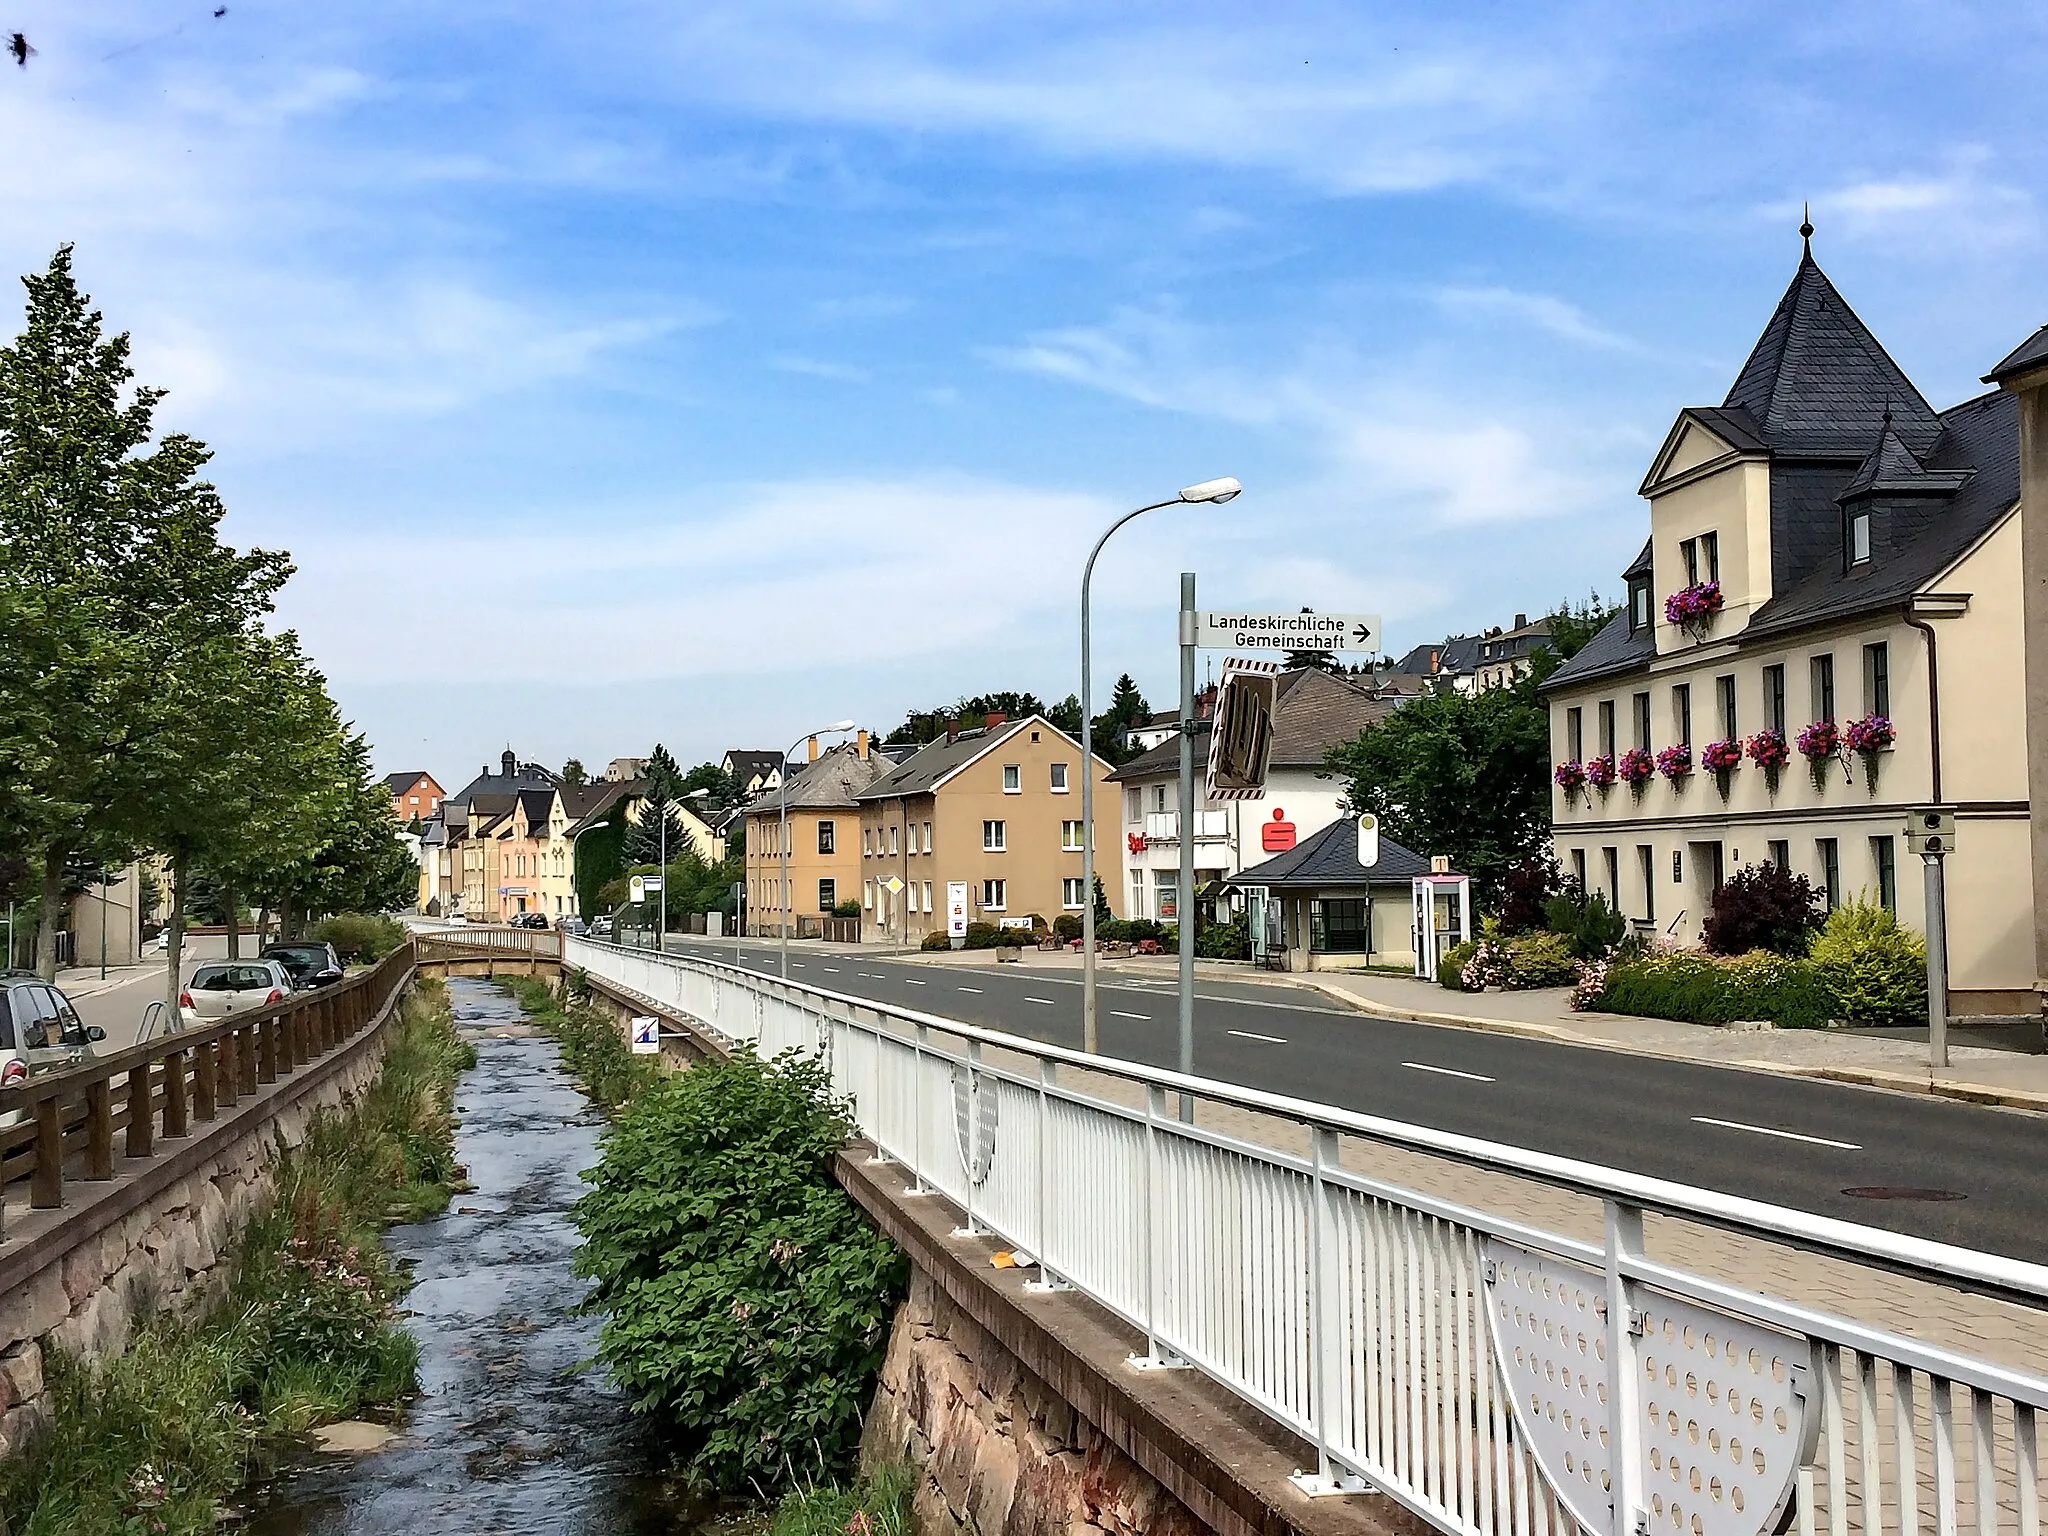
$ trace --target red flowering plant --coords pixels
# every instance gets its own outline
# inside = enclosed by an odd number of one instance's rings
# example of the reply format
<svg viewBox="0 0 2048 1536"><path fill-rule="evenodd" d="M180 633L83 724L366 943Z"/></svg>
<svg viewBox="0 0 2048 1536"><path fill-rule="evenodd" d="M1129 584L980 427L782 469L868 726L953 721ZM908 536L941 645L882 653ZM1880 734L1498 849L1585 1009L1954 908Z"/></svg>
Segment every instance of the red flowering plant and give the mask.
<svg viewBox="0 0 2048 1536"><path fill-rule="evenodd" d="M1568 760L1557 765L1553 774L1554 781L1563 792L1566 802L1570 803L1574 796L1584 788L1587 776L1584 765L1579 760Z"/></svg>
<svg viewBox="0 0 2048 1536"><path fill-rule="evenodd" d="M1585 781L1589 787L1601 791L1603 795L1616 783L1617 767L1613 755L1602 754L1584 762Z"/></svg>
<svg viewBox="0 0 2048 1536"><path fill-rule="evenodd" d="M1651 753L1643 748L1631 748L1621 756L1616 765L1616 773L1620 780L1628 785L1639 800L1656 770L1656 762Z"/></svg>
<svg viewBox="0 0 2048 1536"><path fill-rule="evenodd" d="M1816 792L1824 789L1828 765L1841 749L1841 735L1834 721L1823 719L1809 724L1800 731L1795 742L1797 751L1807 759Z"/></svg>
<svg viewBox="0 0 2048 1536"><path fill-rule="evenodd" d="M1849 723L1842 732L1842 745L1862 757L1867 787L1874 793L1879 755L1894 744L1897 732L1887 716L1875 714Z"/></svg>
<svg viewBox="0 0 2048 1536"><path fill-rule="evenodd" d="M1657 771L1667 779L1675 784L1689 776L1694 769L1694 759L1690 745L1675 745L1664 749L1656 755L1655 763Z"/></svg>
<svg viewBox="0 0 2048 1536"><path fill-rule="evenodd" d="M1715 616L1722 609L1724 601L1719 582L1715 579L1685 586L1666 597L1664 608L1666 619L1697 639L1703 639Z"/></svg>
<svg viewBox="0 0 2048 1536"><path fill-rule="evenodd" d="M1769 792L1775 796L1780 771L1789 762L1790 750L1783 732L1775 728L1767 728L1750 737L1745 746L1747 756L1763 770Z"/></svg>
<svg viewBox="0 0 2048 1536"><path fill-rule="evenodd" d="M1739 768L1743 758L1743 744L1738 738L1712 741L1701 751L1700 762L1702 767L1714 773L1719 791L1725 800L1728 794L1731 776Z"/></svg>

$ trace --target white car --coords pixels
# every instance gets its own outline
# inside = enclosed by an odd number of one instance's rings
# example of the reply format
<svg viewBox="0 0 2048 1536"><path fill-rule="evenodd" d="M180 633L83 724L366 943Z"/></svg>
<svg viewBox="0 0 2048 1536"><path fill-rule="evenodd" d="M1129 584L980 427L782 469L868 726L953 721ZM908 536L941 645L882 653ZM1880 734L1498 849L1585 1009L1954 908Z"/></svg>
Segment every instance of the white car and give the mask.
<svg viewBox="0 0 2048 1536"><path fill-rule="evenodd" d="M31 974L0 972L0 1087L21 1087L33 1075L79 1065L95 1056L94 1047L106 1037L103 1028L83 1025L65 994ZM0 1128L17 1124L24 1118L20 1110L0 1112Z"/></svg>
<svg viewBox="0 0 2048 1536"><path fill-rule="evenodd" d="M188 1028L283 1001L294 991L292 981L280 963L274 960L209 961L199 965L179 995L180 1026Z"/></svg>

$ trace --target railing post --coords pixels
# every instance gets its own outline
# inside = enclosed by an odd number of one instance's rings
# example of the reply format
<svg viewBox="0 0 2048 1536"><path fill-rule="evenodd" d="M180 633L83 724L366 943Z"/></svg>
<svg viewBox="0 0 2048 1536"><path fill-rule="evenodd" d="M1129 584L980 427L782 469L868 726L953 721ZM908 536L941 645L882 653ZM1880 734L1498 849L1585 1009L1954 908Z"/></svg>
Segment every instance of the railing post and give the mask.
<svg viewBox="0 0 2048 1536"><path fill-rule="evenodd" d="M929 1045L929 1027L922 1023L914 1025L912 1090L913 1146L913 1183L907 1194L920 1196L930 1193L926 1181L925 1122L926 1118L923 1097L925 1078L924 1064L925 1052Z"/></svg>
<svg viewBox="0 0 2048 1536"><path fill-rule="evenodd" d="M1159 1313L1156 1233L1158 1224L1157 1123L1165 1113L1165 1091L1159 1087L1146 1085L1145 1107L1143 1177L1140 1206L1143 1228L1140 1249L1146 1354L1142 1357L1131 1357L1129 1363L1138 1369L1152 1368L1164 1363L1164 1354L1157 1343L1156 1326Z"/></svg>
<svg viewBox="0 0 2048 1536"><path fill-rule="evenodd" d="M1641 1375L1638 1358L1638 1311L1633 1302L1634 1284L1623 1275L1623 1262L1643 1256L1644 1226L1641 1208L1609 1199L1604 1204L1607 1357L1612 1447L1614 1530L1618 1536L1628 1536L1647 1527L1642 1436Z"/></svg>
<svg viewBox="0 0 2048 1536"><path fill-rule="evenodd" d="M1038 1147L1037 1233L1036 1237L1037 1279L1026 1284L1026 1291L1072 1290L1073 1286L1051 1267L1049 1256L1053 1209L1052 1186L1052 1119L1049 1090L1057 1084L1057 1063L1049 1058L1040 1058L1037 1095Z"/></svg>
<svg viewBox="0 0 2048 1536"><path fill-rule="evenodd" d="M31 1207L37 1209L54 1209L62 1206L62 1146L61 1105L57 1095L53 1093L37 1101L34 1107L35 1139L35 1164L31 1181Z"/></svg>
<svg viewBox="0 0 2048 1536"><path fill-rule="evenodd" d="M93 1181L111 1180L114 1176L114 1168L111 1082L104 1078L88 1085L85 1091L87 1144L84 1162L84 1178Z"/></svg>
<svg viewBox="0 0 2048 1536"><path fill-rule="evenodd" d="M253 1095L258 1089L258 1054L256 1032L251 1026L241 1026L234 1031L236 1042L236 1053L240 1076L241 1094Z"/></svg>
<svg viewBox="0 0 2048 1536"><path fill-rule="evenodd" d="M125 1152L129 1158L147 1158L153 1154L155 1114L153 1086L154 1062L147 1062L130 1069L127 1076L127 1099L128 1121L126 1129Z"/></svg>
<svg viewBox="0 0 2048 1536"><path fill-rule="evenodd" d="M168 1051L163 1058L164 1084L163 1134L166 1138L183 1137L189 1134L185 1053L182 1049Z"/></svg>
<svg viewBox="0 0 2048 1536"><path fill-rule="evenodd" d="M972 1237L981 1235L975 1212L976 1166L980 1148L981 1119L978 1105L979 1065L981 1061L981 1044L970 1039L967 1043L967 1057L965 1065L965 1101L967 1128L965 1143L965 1202L966 1226L958 1235Z"/></svg>
<svg viewBox="0 0 2048 1536"><path fill-rule="evenodd" d="M217 1113L218 1070L216 1041L211 1040L197 1042L193 1049L194 1077L194 1115L201 1122L213 1121Z"/></svg>
<svg viewBox="0 0 2048 1536"><path fill-rule="evenodd" d="M256 1040L256 1075L259 1083L274 1083L278 1078L277 1020L273 1018L254 1020L252 1027Z"/></svg>

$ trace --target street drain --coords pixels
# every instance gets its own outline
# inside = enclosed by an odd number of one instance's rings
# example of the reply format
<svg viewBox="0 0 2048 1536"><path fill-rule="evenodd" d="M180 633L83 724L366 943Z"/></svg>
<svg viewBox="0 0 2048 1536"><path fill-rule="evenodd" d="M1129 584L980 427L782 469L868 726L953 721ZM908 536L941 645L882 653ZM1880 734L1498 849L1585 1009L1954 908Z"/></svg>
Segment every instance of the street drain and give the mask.
<svg viewBox="0 0 2048 1536"><path fill-rule="evenodd" d="M1843 1194L1854 1198L1876 1200L1941 1202L1967 1199L1966 1194L1957 1191L1929 1188L1894 1186L1858 1186L1844 1189Z"/></svg>

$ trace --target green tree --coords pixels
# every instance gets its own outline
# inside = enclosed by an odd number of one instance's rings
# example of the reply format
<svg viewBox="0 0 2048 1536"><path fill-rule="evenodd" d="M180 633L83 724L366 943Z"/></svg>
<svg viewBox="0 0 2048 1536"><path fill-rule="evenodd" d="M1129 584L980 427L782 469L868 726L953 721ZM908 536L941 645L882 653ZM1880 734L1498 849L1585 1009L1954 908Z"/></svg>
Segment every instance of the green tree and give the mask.
<svg viewBox="0 0 2048 1536"><path fill-rule="evenodd" d="M627 835L623 855L627 863L657 866L661 863L664 846L672 857L680 840L676 830L676 813L682 790L682 776L678 765L662 744L656 743L644 775L645 787L637 821ZM663 837L664 822L668 826L665 844Z"/></svg>
<svg viewBox="0 0 2048 1536"><path fill-rule="evenodd" d="M1579 603L1564 602L1548 615L1551 638L1550 646L1537 651L1532 658L1532 669L1539 684L1553 674L1564 661L1575 655L1620 612L1620 605L1606 602L1595 590Z"/></svg>
<svg viewBox="0 0 2048 1536"><path fill-rule="evenodd" d="M559 775L560 784L564 787L578 788L583 786L589 782L587 770L579 759L572 757L564 763Z"/></svg>
<svg viewBox="0 0 2048 1536"><path fill-rule="evenodd" d="M706 800L707 808L721 809L731 806L738 797L738 787L736 779L718 763L706 761L689 770L680 780L679 795L686 796L699 789L709 791Z"/></svg>

